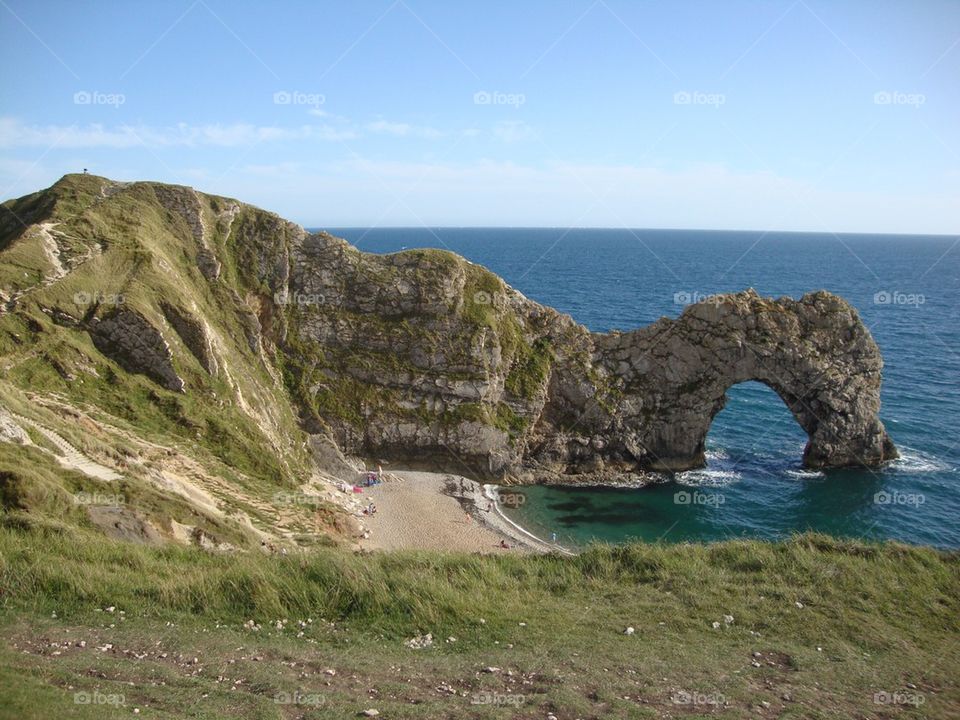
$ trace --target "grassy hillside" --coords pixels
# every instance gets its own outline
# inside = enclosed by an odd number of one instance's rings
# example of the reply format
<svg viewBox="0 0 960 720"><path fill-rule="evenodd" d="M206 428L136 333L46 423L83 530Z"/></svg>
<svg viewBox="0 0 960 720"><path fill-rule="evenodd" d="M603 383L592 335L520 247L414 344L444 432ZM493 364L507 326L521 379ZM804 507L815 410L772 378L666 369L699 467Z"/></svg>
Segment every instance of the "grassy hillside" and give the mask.
<svg viewBox="0 0 960 720"><path fill-rule="evenodd" d="M229 461L241 470L266 462L280 463L261 470L288 477L307 466L300 445L296 422L277 382L244 339L243 317L252 312L244 281L206 283L197 266L198 244L183 220L160 203L156 184L108 185L104 178L73 174L45 192L47 212L39 219L57 239L55 252L63 274L37 279L31 269L50 262L51 252L45 251L35 226L20 228L24 199L3 204L12 210L5 223L14 230L2 240L6 248L0 258L5 291L20 291L16 311L0 316L0 356L4 361L0 379L35 392L54 393L98 406L147 430L197 438L216 453L234 452ZM163 390L146 378L105 360L84 330L94 318L106 316L119 307L142 313L154 326L171 328L161 309L165 303L207 323L227 362L223 372L214 374L204 369L176 331L165 332L176 371L185 379L189 392L183 395ZM244 404L271 405L255 417L244 410ZM203 208L211 228L219 227L210 208ZM219 233L211 231L212 243Z"/></svg>
<svg viewBox="0 0 960 720"><path fill-rule="evenodd" d="M331 548L284 556L206 554L190 548L153 549L108 541L75 529L16 528L0 530L2 625L0 716L14 718L85 717L346 718L374 708L385 718L607 718L702 717L824 718L955 717L960 709L960 563L957 556L891 544L875 546L808 535L784 543L730 542L713 545L596 547L577 557L400 553L359 556ZM412 650L406 642L432 633L433 646ZM112 704L75 704L75 698Z"/></svg>
<svg viewBox="0 0 960 720"><path fill-rule="evenodd" d="M116 183L92 175L69 175L44 192L3 203L0 219L0 288L5 299L16 299L0 311L0 409L29 430L32 447L0 442L0 490L6 499L4 510L30 522L54 520L91 526L87 511L75 501L79 492L121 495L123 521L156 529L162 542L202 536L215 545L256 547L265 539L295 545L302 534L309 543L333 534L344 523L339 507L323 500L306 507L275 507L272 497L308 486L322 495L324 479L307 451L307 439L256 317L263 289L255 271L264 246L284 242L293 228L273 214L226 199L153 183ZM181 393L105 354L94 340L95 325L121 311L137 315L162 332L172 371L186 383ZM62 463L63 451L51 446L43 434L52 432L85 457L122 475L121 483L104 483ZM206 277L201 269L204 252L225 259L218 278Z"/></svg>

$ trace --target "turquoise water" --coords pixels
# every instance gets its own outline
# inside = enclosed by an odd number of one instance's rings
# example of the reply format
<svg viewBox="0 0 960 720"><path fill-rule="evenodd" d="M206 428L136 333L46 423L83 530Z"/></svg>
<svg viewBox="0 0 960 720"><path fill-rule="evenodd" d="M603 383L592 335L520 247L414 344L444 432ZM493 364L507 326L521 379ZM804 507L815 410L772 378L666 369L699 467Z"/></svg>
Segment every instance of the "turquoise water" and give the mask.
<svg viewBox="0 0 960 720"><path fill-rule="evenodd" d="M799 464L806 437L777 396L762 384L745 383L730 389L728 406L716 417L708 437L708 468L664 478L662 483L640 489L525 487L523 506L506 511L515 521L541 535L575 547L594 539L621 541L633 538L671 542L742 537L776 538L807 528L850 537L889 538L944 547L960 547L960 246L960 238L694 231L446 228L420 229L331 229L367 252L392 252L405 247L445 247L492 269L528 297L568 313L592 330L631 329L665 316L677 317L688 299L752 287L762 294L798 296L821 287L839 294L855 305L881 348L885 362L881 417L904 457L881 469L807 472Z"/></svg>

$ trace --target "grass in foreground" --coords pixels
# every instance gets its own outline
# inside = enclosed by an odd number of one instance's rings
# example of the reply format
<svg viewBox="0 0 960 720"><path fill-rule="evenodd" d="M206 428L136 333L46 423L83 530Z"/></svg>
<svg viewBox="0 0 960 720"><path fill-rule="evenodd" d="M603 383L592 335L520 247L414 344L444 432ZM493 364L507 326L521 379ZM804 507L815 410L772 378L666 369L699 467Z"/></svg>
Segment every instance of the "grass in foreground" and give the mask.
<svg viewBox="0 0 960 720"><path fill-rule="evenodd" d="M711 545L596 547L577 557L406 553L359 555L323 548L300 556L213 555L186 548L151 549L113 542L66 527L38 526L0 529L0 717L97 717L216 718L347 718L374 707L382 718L543 718L762 717L766 718L955 717L960 710L960 571L958 555L891 544L871 545L804 534L784 543L730 542ZM411 650L404 641L430 632L433 647Z"/></svg>

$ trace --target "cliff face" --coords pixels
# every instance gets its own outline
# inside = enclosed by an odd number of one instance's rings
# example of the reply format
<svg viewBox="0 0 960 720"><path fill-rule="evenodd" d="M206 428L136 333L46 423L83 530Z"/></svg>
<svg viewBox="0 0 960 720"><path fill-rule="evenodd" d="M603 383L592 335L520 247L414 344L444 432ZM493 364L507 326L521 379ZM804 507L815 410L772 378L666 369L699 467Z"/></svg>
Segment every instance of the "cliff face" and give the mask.
<svg viewBox="0 0 960 720"><path fill-rule="evenodd" d="M527 481L568 476L597 480L643 470L681 470L704 465L704 442L713 417L724 406L726 389L737 383L755 379L775 389L810 438L803 460L812 467L879 464L896 453L877 416L882 362L878 349L851 305L823 291L799 299L766 300L750 290L689 307L678 320L664 320L630 333L592 334L561 314L530 301L481 268L440 251L418 251L382 257L361 254L341 240L318 234L294 250L295 266L283 299L294 335L288 356L308 356L294 341L312 347L320 361L303 397L317 400L317 410L346 451L438 463L475 474L508 475Z"/></svg>
<svg viewBox="0 0 960 720"><path fill-rule="evenodd" d="M682 315L629 333L593 334L564 315L529 300L488 271L453 254L435 250L415 250L383 256L366 254L325 233L312 235L268 212L185 188L144 183L123 186L89 176L69 176L61 182L57 203L42 194L5 204L0 249L33 258L30 272L5 275L6 314L27 316L33 303L58 325L89 336L102 357L90 356L90 363L114 362L123 371L144 374L162 394L216 396L252 419L275 453L302 443L283 420L293 407L304 432L331 437L345 453L451 469L464 474L529 482L570 479L604 481L646 470L680 470L703 465L705 436L731 385L748 380L763 381L778 393L810 438L804 459L810 467L878 464L897 455L877 416L882 362L878 349L851 305L823 291L795 299L765 300L751 290L688 307ZM126 292L122 308L103 303L79 308L71 299L79 269L111 257L123 258L121 275L86 274L82 290L93 297ZM27 217L20 228L11 216Z"/></svg>

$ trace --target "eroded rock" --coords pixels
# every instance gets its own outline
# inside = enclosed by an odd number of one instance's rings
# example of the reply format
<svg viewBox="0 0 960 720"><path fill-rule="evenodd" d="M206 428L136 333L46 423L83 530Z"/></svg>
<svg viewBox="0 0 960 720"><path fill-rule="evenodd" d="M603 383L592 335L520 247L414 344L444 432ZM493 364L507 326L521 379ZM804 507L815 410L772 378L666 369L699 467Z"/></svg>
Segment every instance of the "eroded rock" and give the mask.
<svg viewBox="0 0 960 720"><path fill-rule="evenodd" d="M646 470L677 471L703 466L705 437L731 386L752 379L774 388L810 439L803 460L808 467L873 466L897 456L878 416L882 362L879 350L853 307L827 292L810 293L799 300L763 298L750 290L690 306L677 320L665 319L630 333L593 334L561 314L530 301L478 266L441 251L415 251L382 256L362 254L343 241L321 232L290 248L291 270L284 309L298 335L285 349L293 355L309 349L312 366L305 401L328 423L344 452L385 457L482 476L512 476L521 480L606 480Z"/></svg>
<svg viewBox="0 0 960 720"><path fill-rule="evenodd" d="M160 306L164 315L188 349L209 374L214 375L218 372L218 365L211 341L204 327L203 322L196 318L186 311L168 302L161 302Z"/></svg>
<svg viewBox="0 0 960 720"><path fill-rule="evenodd" d="M183 392L185 383L173 367L170 347L160 331L138 312L124 307L102 318L95 318L91 321L90 335L98 350L128 371L147 375L168 389Z"/></svg>

